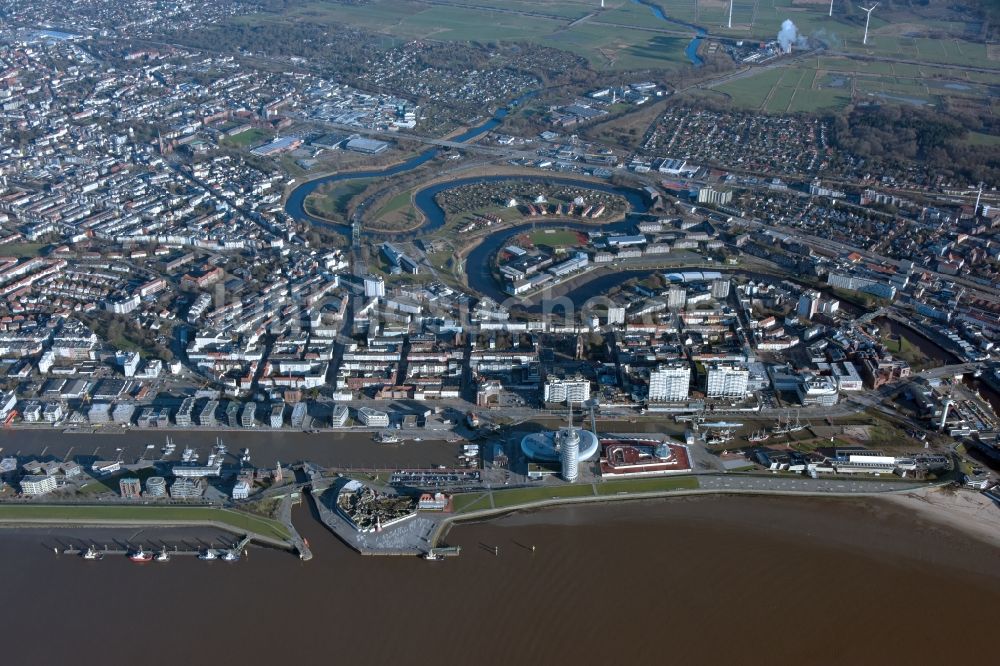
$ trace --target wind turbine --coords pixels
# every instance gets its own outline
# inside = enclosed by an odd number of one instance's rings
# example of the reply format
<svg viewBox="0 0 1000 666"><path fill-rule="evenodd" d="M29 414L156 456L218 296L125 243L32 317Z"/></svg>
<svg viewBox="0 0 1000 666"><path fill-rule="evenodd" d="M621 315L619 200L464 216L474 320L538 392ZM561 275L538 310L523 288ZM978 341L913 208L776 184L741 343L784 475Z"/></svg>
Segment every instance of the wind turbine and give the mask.
<svg viewBox="0 0 1000 666"><path fill-rule="evenodd" d="M863 40L863 45L866 45L871 13L877 7L879 3L877 2L869 8L865 8L860 6L858 7L867 13L866 22Z"/></svg>
<svg viewBox="0 0 1000 666"><path fill-rule="evenodd" d="M834 0L831 0L829 10L829 17L832 17L833 8L834 2Z"/></svg>
<svg viewBox="0 0 1000 666"><path fill-rule="evenodd" d="M728 19L728 28L732 30L732 22L733 8L734 0L731 0L730 3Z"/></svg>

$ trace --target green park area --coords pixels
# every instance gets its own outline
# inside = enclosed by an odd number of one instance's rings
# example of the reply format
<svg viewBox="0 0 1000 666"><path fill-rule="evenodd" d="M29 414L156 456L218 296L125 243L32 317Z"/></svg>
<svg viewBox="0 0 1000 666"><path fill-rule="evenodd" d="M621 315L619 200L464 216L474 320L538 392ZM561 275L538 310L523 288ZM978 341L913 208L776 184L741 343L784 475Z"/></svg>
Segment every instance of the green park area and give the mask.
<svg viewBox="0 0 1000 666"><path fill-rule="evenodd" d="M455 495L452 500L452 507L455 514L464 513L481 510L489 509L491 506L488 493L466 493Z"/></svg>
<svg viewBox="0 0 1000 666"><path fill-rule="evenodd" d="M494 491L494 503L497 508L504 508L556 499L561 499L593 496L593 487L587 483L582 485L544 486L498 490Z"/></svg>
<svg viewBox="0 0 1000 666"><path fill-rule="evenodd" d="M306 211L320 217L336 221L346 222L348 214L348 205L351 199L361 193L372 183L375 179L357 179L323 185L306 197L304 204Z"/></svg>
<svg viewBox="0 0 1000 666"><path fill-rule="evenodd" d="M208 507L150 506L104 506L0 504L0 521L19 522L46 521L91 522L97 524L113 526L116 522L126 523L144 523L148 524L182 522L223 524L239 532L250 532L278 540L287 540L290 536L287 530L280 522L232 510Z"/></svg>
<svg viewBox="0 0 1000 666"><path fill-rule="evenodd" d="M891 333L886 326L880 333L882 342L893 355L906 361L914 372L917 372L941 363L936 363L913 342L905 336Z"/></svg>
<svg viewBox="0 0 1000 666"><path fill-rule="evenodd" d="M226 138L222 139L222 143L232 147L244 149L264 144L271 139L272 134L266 130L259 128L253 128Z"/></svg>
<svg viewBox="0 0 1000 666"><path fill-rule="evenodd" d="M597 490L599 495L612 495L634 493L666 492L680 490L694 490L699 488L699 480L693 476L669 476L652 478L611 480L598 485Z"/></svg>
<svg viewBox="0 0 1000 666"><path fill-rule="evenodd" d="M34 243L24 242L22 243L11 243L0 245L0 256L7 257L25 258L38 256L44 248L49 247L45 243Z"/></svg>
<svg viewBox="0 0 1000 666"><path fill-rule="evenodd" d="M453 509L456 514L467 513L495 508L510 508L553 500L570 499L594 496L594 485L582 483L581 484L553 486L543 485L522 488L498 489L493 491L493 502L491 506L489 493L466 493L453 496ZM650 478L607 480L596 484L597 496L613 496L637 493L655 493L699 489L698 479L692 475Z"/></svg>
<svg viewBox="0 0 1000 666"><path fill-rule="evenodd" d="M529 237L532 244L536 246L561 247L569 247L578 245L581 241L578 233L570 230L539 230L531 233Z"/></svg>
<svg viewBox="0 0 1000 666"><path fill-rule="evenodd" d="M381 229L412 229L417 225L420 218L412 202L412 191L404 191L394 195L385 202L372 218L371 227Z"/></svg>

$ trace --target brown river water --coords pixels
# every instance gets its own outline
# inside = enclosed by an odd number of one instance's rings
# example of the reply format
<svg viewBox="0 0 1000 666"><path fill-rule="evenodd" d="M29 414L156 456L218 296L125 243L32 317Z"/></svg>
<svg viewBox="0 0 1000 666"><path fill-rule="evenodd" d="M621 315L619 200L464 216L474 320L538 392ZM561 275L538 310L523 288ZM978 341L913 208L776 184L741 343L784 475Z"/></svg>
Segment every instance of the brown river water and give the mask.
<svg viewBox="0 0 1000 666"><path fill-rule="evenodd" d="M315 520L308 505L295 509L295 524L310 542L316 558L306 563L280 551L252 547L247 558L236 564L177 558L166 564L135 565L120 557L93 563L51 553L68 531L19 528L0 531L0 560L6 573L1 621L6 659L28 664L262 664L312 662L367 664L931 664L989 655L1000 594L1000 550L873 500L711 497L570 507L522 513L453 528L445 541L462 547L461 556L436 563L410 558L364 558L349 550ZM118 530L122 539L153 541L178 535Z"/></svg>

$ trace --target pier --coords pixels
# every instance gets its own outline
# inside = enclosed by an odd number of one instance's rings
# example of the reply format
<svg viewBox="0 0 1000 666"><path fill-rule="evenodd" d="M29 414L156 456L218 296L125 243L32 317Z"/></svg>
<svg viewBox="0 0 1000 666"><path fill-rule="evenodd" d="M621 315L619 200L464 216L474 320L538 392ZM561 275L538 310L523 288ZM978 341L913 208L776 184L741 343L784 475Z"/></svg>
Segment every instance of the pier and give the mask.
<svg viewBox="0 0 1000 666"><path fill-rule="evenodd" d="M99 547L95 546L95 552L101 557L116 556L124 557L135 551L133 549L110 548L106 545ZM174 549L167 549L167 552L170 557L179 556L192 556L196 557L205 551L205 549L197 549L193 550L188 548L182 549L175 546ZM69 556L81 556L86 552L87 548L77 548L71 547L63 550L58 554ZM154 553L158 553L162 551L162 547L158 549L152 549L148 552ZM227 548L215 548L207 550L221 551L230 550Z"/></svg>
<svg viewBox="0 0 1000 666"><path fill-rule="evenodd" d="M217 548L214 544L206 547L193 548L186 544L182 546L176 545L171 546L165 543L155 544L138 543L134 546L117 542L112 545L104 544L100 546L96 543L79 546L70 546L61 550L54 548L57 555L74 556L81 556L91 548L100 557L119 556L124 557L131 554L140 548L154 554L158 554L165 551L170 557L179 556L197 557L209 551L219 555L226 552L232 552L238 555L243 553L253 539L248 535L244 535L239 541L231 545L223 544Z"/></svg>
<svg viewBox="0 0 1000 666"><path fill-rule="evenodd" d="M459 557L461 550L461 546L448 546L446 547L438 547L430 548L427 554L432 557Z"/></svg>

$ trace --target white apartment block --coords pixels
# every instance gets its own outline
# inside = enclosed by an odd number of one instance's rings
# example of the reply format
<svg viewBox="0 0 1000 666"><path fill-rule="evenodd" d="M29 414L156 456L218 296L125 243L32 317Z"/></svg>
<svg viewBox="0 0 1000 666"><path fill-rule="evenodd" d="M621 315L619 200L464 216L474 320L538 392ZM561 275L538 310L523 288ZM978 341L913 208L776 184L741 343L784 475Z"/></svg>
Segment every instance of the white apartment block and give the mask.
<svg viewBox="0 0 1000 666"><path fill-rule="evenodd" d="M362 407L358 409L358 420L364 425L370 427L389 427L389 415L385 412L368 407Z"/></svg>
<svg viewBox="0 0 1000 666"><path fill-rule="evenodd" d="M555 379L546 381L544 385L543 394L544 402L549 403L580 403L589 400L591 387L589 380L581 379L565 380Z"/></svg>
<svg viewBox="0 0 1000 666"><path fill-rule="evenodd" d="M689 396L690 380L691 373L690 366L686 363L677 363L666 365L660 365L650 373L648 397L649 402L665 402L686 400Z"/></svg>
<svg viewBox="0 0 1000 666"><path fill-rule="evenodd" d="M708 368L706 387L706 397L711 398L720 398L741 399L746 396L749 379L749 371L744 367L727 364L714 364Z"/></svg>

